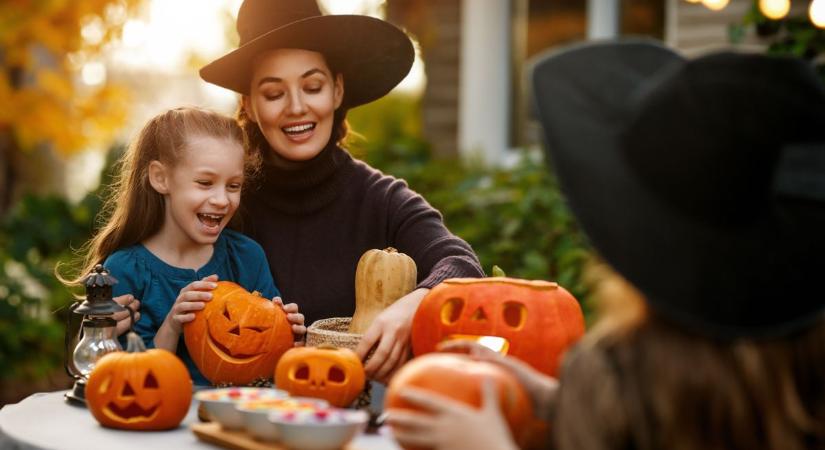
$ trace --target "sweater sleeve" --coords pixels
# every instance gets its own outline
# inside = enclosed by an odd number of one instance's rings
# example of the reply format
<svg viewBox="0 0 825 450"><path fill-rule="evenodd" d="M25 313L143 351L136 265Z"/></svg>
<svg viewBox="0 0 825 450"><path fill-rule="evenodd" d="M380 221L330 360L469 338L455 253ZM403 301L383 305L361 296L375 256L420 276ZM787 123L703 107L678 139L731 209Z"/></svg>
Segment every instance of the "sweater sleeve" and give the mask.
<svg viewBox="0 0 825 450"><path fill-rule="evenodd" d="M159 327L152 323L151 314L147 313L148 305L144 303L146 288L149 281L149 273L139 259L128 249L117 251L108 257L103 264L112 276L118 281L113 287L113 297L130 294L142 304L141 318L134 324L134 331L142 338L147 349L154 348L154 337ZM126 332L118 338L121 344L126 349Z"/></svg>
<svg viewBox="0 0 825 450"><path fill-rule="evenodd" d="M382 182L387 183L388 233L391 244L400 251L411 256L416 263L418 272L418 288L431 288L448 278L465 277L481 277L485 276L478 259L469 244L449 231L444 224L441 214L420 195L410 189L404 181L385 176Z"/></svg>

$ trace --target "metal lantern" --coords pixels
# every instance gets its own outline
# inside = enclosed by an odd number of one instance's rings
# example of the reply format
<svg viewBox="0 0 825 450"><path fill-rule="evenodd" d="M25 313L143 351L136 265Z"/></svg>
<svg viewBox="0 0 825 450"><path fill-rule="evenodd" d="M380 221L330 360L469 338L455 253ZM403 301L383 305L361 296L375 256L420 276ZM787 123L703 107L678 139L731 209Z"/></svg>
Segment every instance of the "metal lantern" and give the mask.
<svg viewBox="0 0 825 450"><path fill-rule="evenodd" d="M117 322L111 317L115 312L128 311L133 325L135 313L129 308L124 307L114 301L112 295L112 286L118 281L99 263L83 280L86 291L86 301L76 302L70 307L70 313L67 319L65 344L66 348L64 364L68 374L75 379L74 387L65 396L67 401L85 405L85 387L88 377L98 360L106 354L122 350L115 334ZM72 334L71 329L72 317L76 315L82 318L77 334Z"/></svg>

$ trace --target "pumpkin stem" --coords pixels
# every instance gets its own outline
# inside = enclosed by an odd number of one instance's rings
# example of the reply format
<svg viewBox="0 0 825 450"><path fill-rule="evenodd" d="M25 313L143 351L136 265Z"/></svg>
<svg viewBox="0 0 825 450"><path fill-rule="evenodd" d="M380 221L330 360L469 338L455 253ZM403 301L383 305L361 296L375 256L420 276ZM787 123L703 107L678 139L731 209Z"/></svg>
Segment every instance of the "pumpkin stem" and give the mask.
<svg viewBox="0 0 825 450"><path fill-rule="evenodd" d="M390 253L396 253L398 252L396 248L392 247L388 247L384 249L385 252Z"/></svg>
<svg viewBox="0 0 825 450"><path fill-rule="evenodd" d="M130 353L142 352L146 351L146 349L143 341L137 333L130 331L127 336L127 347L126 351Z"/></svg>
<svg viewBox="0 0 825 450"><path fill-rule="evenodd" d="M262 294L258 291L254 291L253 290L252 295L260 297L261 295Z"/></svg>
<svg viewBox="0 0 825 450"><path fill-rule="evenodd" d="M493 265L492 270L492 276L495 277L506 277L506 275L504 271L498 266L497 265Z"/></svg>

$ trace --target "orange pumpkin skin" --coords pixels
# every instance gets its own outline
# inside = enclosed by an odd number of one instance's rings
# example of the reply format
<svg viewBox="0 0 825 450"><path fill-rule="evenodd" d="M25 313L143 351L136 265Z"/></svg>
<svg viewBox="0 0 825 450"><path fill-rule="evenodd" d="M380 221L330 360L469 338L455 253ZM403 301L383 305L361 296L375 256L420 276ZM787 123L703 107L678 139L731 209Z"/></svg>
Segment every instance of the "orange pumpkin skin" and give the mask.
<svg viewBox="0 0 825 450"><path fill-rule="evenodd" d="M477 278L448 279L433 288L420 303L413 320L411 335L413 354L420 355L434 351L440 342L458 336L496 336L507 340L508 348L503 353L519 358L547 375L556 376L561 356L565 350L584 334L584 319L578 302L568 291L555 283L537 280L526 280L503 277Z"/></svg>
<svg viewBox="0 0 825 450"><path fill-rule="evenodd" d="M184 338L188 351L199 370L212 384L225 383L236 385L248 384L257 378L267 378L271 376L280 356L293 346L292 328L283 310L270 300L262 298L256 293L250 293L234 282L220 281L212 292L212 299L205 303L204 309L196 313L194 320L184 325Z"/></svg>
<svg viewBox="0 0 825 450"><path fill-rule="evenodd" d="M365 374L362 363L355 352L346 348L324 347L297 347L289 350L283 355L277 365L274 376L276 387L287 391L290 395L320 398L326 400L332 405L338 407L346 407L350 405L364 388L365 380Z"/></svg>
<svg viewBox="0 0 825 450"><path fill-rule="evenodd" d="M477 408L481 406L483 379L488 378L494 382L499 398L499 405L516 442L523 443L527 439L533 425L532 405L525 391L513 374L493 363L475 360L465 355L448 353L432 353L415 358L402 367L392 378L387 388L385 399L385 410L393 408L421 410L406 401L399 395L399 391L407 387L414 387L431 391L471 405Z"/></svg>
<svg viewBox="0 0 825 450"><path fill-rule="evenodd" d="M130 430L163 430L177 427L186 415L189 409L192 396L192 383L187 368L173 353L161 349L154 349L137 353L117 352L108 354L99 360L89 377L86 389L87 405L95 418L102 426Z"/></svg>

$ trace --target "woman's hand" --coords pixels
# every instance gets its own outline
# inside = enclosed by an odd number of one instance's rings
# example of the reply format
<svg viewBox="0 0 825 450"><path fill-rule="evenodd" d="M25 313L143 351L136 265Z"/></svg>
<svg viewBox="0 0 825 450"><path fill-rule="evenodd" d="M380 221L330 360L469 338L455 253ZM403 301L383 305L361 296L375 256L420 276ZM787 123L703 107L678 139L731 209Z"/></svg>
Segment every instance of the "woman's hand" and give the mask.
<svg viewBox="0 0 825 450"><path fill-rule="evenodd" d="M140 301L130 294L125 294L112 299L118 304L134 311L134 322L136 323L140 318L140 314L139 309L140 305ZM123 311L112 314L112 318L117 322L116 327L116 336L119 336L126 332L131 328L132 324L130 317L129 311Z"/></svg>
<svg viewBox="0 0 825 450"><path fill-rule="evenodd" d="M409 357L410 347L410 338L412 319L421 301L430 289L420 288L402 297L376 316L373 322L364 334L356 349L358 355L365 364L365 372L368 377L385 383L398 368L406 362ZM374 346L375 352L365 361L368 354Z"/></svg>
<svg viewBox="0 0 825 450"><path fill-rule="evenodd" d="M406 388L399 393L405 400L426 411L420 412L403 409L388 409L387 422L391 427L394 437L402 446L441 449L462 449L473 450L486 448L495 449L513 449L518 448L511 436L509 428L498 406L498 397L494 383L488 377L482 384L482 407L478 409L447 397L416 388Z"/></svg>
<svg viewBox="0 0 825 450"><path fill-rule="evenodd" d="M292 327L292 331L295 339L295 345L298 346L302 345L303 341L303 337L306 333L305 319L303 314L299 313L298 305L295 303L284 304L280 297L275 297L271 300L281 307L287 315L287 318Z"/></svg>
<svg viewBox="0 0 825 450"><path fill-rule="evenodd" d="M492 362L505 368L515 375L530 397L533 407L535 416L546 421L552 412L557 398L559 385L556 379L548 376L522 361L516 358L503 355L475 342L466 340L454 340L441 343L437 349L441 351L461 353L465 353L475 359Z"/></svg>
<svg viewBox="0 0 825 450"><path fill-rule="evenodd" d="M202 310L206 302L212 299L212 290L217 287L218 276L214 274L193 282L182 288L176 300L155 336L154 342L156 347L175 352L183 325L195 319L195 312Z"/></svg>

